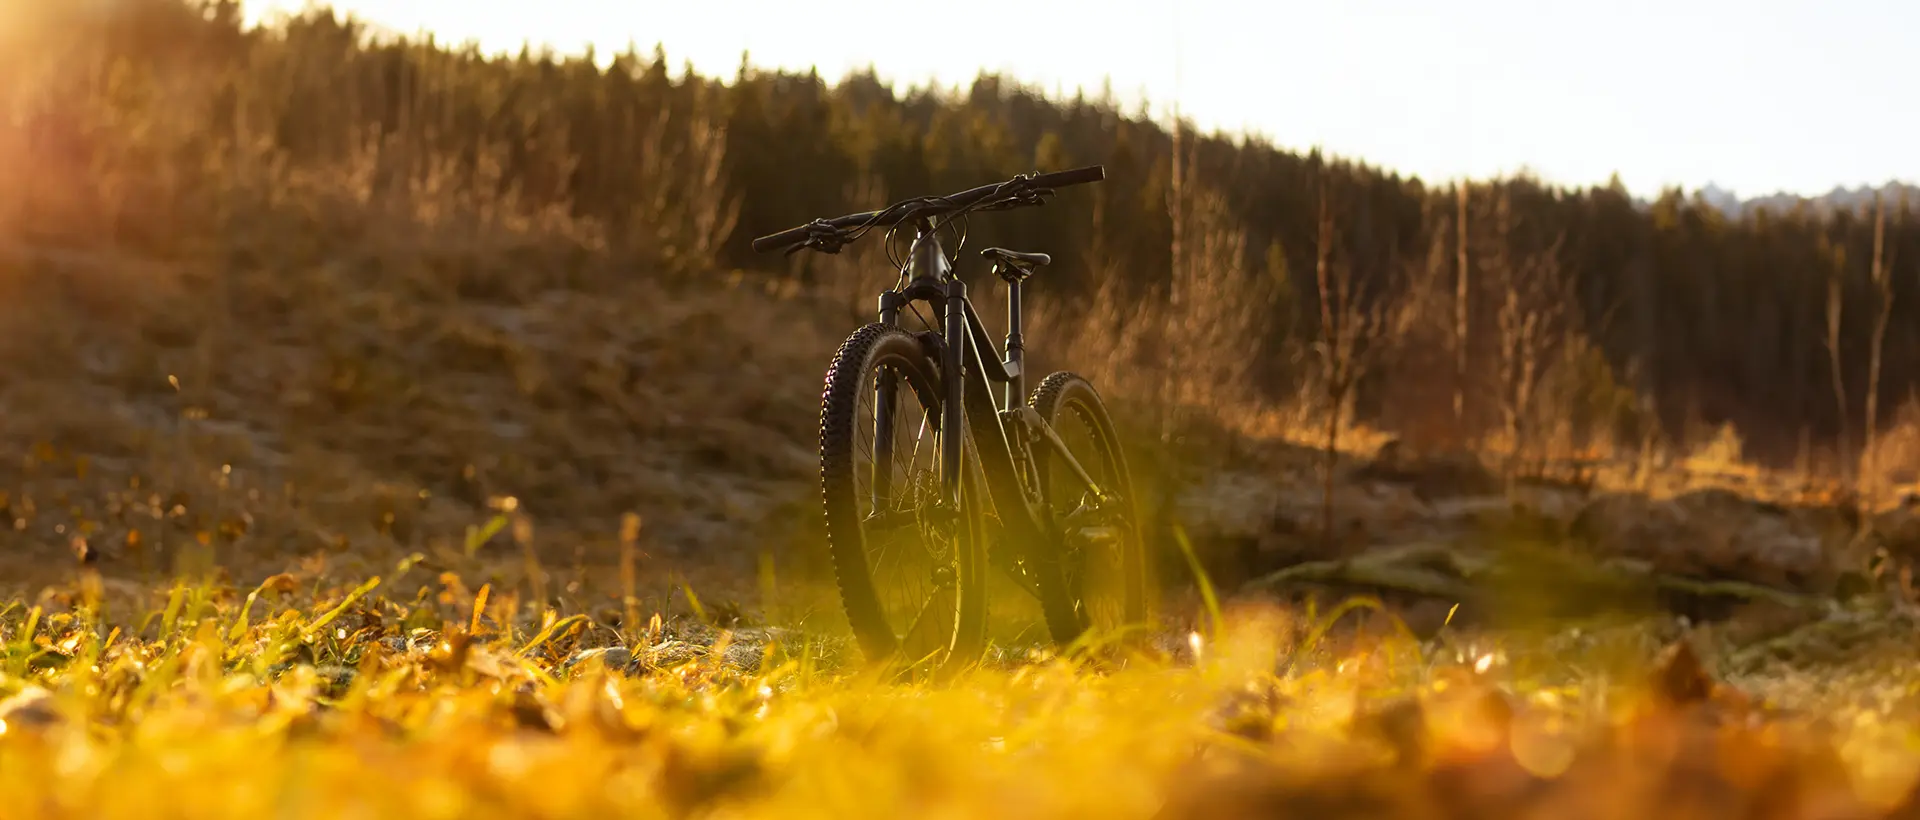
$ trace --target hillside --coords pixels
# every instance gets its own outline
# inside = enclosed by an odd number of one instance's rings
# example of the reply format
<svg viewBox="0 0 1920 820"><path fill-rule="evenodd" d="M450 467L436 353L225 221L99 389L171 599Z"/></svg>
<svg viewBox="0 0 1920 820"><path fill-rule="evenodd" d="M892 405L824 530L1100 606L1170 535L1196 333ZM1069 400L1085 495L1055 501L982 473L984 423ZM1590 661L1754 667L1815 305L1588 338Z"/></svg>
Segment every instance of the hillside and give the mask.
<svg viewBox="0 0 1920 820"><path fill-rule="evenodd" d="M1476 182L1461 193L1339 157L1290 154L1260 142L1182 132L1177 192L1174 133L1097 98L1050 99L1005 78L984 75L962 93L892 89L868 75L837 83L743 67L735 77L670 76L663 54L619 54L608 67L531 52L497 60L428 43L369 40L363 27L316 11L276 31L241 29L236 11L192 14L177 0L129 0L115 16L73 16L59 4L37 8L45 45L15 52L7 105L17 113L2 151L15 178L3 211L10 235L60 243L107 235L128 249L157 253L233 232L219 221L252 207L232 186L266 190L288 175L351 181L355 197L404 200L444 221L457 211L572 224L659 276L694 282L741 269L818 292L845 269L844 260L752 255L748 238L900 196L962 189L1018 171L1106 164L1110 178L1095 191L1016 218L975 220L968 245L1042 248L1060 257L1035 305L1103 320L1059 332L1107 349L1121 326L1240 323L1259 356L1229 386L1264 403L1295 402L1319 375L1309 347L1323 334L1319 267L1359 284L1347 312L1391 319L1393 339L1359 340L1368 360L1350 412L1371 425L1441 445L1523 435L1538 449L1688 448L1734 423L1752 456L1774 466L1852 472L1871 428L1886 430L1920 373L1920 278L1920 214L1890 197L1880 232L1892 295L1878 376L1869 372L1881 295L1872 278L1876 219L1858 210L1729 215L1675 190L1642 207L1616 187L1563 191L1523 178ZM1183 271L1220 298L1171 300L1168 271ZM1181 304L1132 316L1071 301L1101 298L1121 307ZM1830 357L1826 311L1834 291L1843 315ZM1182 259L1175 260L1172 202L1181 201ZM1530 317L1537 330L1526 339L1501 331ZM1512 383L1520 360L1535 361L1528 386ZM866 305L871 297L844 292L835 304ZM1319 202L1324 195L1331 226L1322 242Z"/></svg>

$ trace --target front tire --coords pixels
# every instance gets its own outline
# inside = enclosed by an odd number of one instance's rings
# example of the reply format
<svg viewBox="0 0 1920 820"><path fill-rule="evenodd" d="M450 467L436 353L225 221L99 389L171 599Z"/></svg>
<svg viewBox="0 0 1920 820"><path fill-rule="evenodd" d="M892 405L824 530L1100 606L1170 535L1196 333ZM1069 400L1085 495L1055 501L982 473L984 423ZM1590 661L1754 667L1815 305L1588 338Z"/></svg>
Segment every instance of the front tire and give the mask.
<svg viewBox="0 0 1920 820"><path fill-rule="evenodd" d="M952 509L941 486L939 432L944 392L938 365L913 334L878 322L855 331L841 347L827 373L822 398L820 447L822 492L830 550L846 615L864 655L871 662L892 662L944 676L977 661L985 646L984 530L978 463L966 441L959 509ZM883 384L895 395L891 412L882 412ZM891 436L877 437L882 418L892 419Z"/></svg>

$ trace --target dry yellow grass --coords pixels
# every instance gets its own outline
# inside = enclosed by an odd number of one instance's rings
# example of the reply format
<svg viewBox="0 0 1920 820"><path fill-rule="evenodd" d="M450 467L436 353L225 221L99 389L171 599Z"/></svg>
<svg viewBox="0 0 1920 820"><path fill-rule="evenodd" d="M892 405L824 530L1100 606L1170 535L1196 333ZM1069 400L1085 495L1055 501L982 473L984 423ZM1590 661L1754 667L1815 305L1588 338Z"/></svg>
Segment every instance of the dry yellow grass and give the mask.
<svg viewBox="0 0 1920 820"><path fill-rule="evenodd" d="M0 622L6 653L0 672L0 816L11 817L1194 817L1877 817L1914 809L1917 673L1887 660L1811 674L1778 667L1719 685L1687 650L1654 659L1652 634L1632 626L1538 637L1449 635L1421 645L1396 636L1326 632L1330 617L1246 607L1225 614L1219 633L1094 661L1033 658L983 669L946 686L887 682L828 658L802 638L676 640L674 625L627 633L661 635L656 645L594 653L580 648L615 638L591 620L459 599L425 589L410 602L376 585L301 588L284 575L247 592L199 584L119 600L82 578L69 611L11 608Z"/></svg>

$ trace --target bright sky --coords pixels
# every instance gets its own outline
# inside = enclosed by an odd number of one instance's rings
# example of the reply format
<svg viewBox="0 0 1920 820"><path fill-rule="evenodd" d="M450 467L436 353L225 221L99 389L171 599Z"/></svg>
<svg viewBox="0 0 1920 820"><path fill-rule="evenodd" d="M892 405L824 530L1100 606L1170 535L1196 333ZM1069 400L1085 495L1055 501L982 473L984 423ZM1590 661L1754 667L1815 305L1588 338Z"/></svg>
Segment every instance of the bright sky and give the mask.
<svg viewBox="0 0 1920 820"><path fill-rule="evenodd" d="M757 67L816 68L829 80L869 64L895 83L964 84L984 68L1065 93L1110 82L1120 100L1147 98L1162 113L1174 102L1203 128L1261 133L1286 148L1314 147L1430 179L1489 175L1527 167L1552 182L1597 184L1616 171L1635 194L1651 195L1670 183L1694 189L1712 183L1747 197L1785 191L1805 194L1920 177L1920 67L1911 49L1920 38L1920 2L1905 0L987 0L948 2L756 0L334 0L333 6L404 33L432 30L444 41L477 40L486 50L515 50L527 40L569 53L592 42L604 57L635 42L644 54L661 42L676 70L688 60L703 74L732 77L744 49ZM253 0L249 12L301 7L304 0Z"/></svg>

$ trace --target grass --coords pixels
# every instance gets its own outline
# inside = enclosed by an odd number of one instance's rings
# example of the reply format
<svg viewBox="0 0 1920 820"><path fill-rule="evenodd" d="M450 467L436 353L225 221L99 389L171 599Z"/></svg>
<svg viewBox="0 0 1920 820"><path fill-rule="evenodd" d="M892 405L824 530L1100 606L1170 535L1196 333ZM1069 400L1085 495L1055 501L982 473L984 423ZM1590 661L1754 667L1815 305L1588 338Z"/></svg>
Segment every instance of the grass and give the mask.
<svg viewBox="0 0 1920 820"><path fill-rule="evenodd" d="M279 575L251 590L185 583L118 601L82 579L70 609L12 606L0 619L0 785L6 817L797 817L1566 816L1816 816L1881 816L1910 803L1920 765L1919 668L1877 649L1838 667L1755 666L1722 683L1685 647L1655 657L1663 639L1642 623L1503 635L1446 632L1422 643L1393 628L1353 629L1355 604L1321 614L1229 603L1213 637L1175 634L1099 660L1035 656L981 668L945 686L889 683L796 632L721 633L677 621L624 636L660 638L623 647L621 632L581 612L569 616L495 598L453 599L424 586L410 597L380 581L303 587Z"/></svg>

